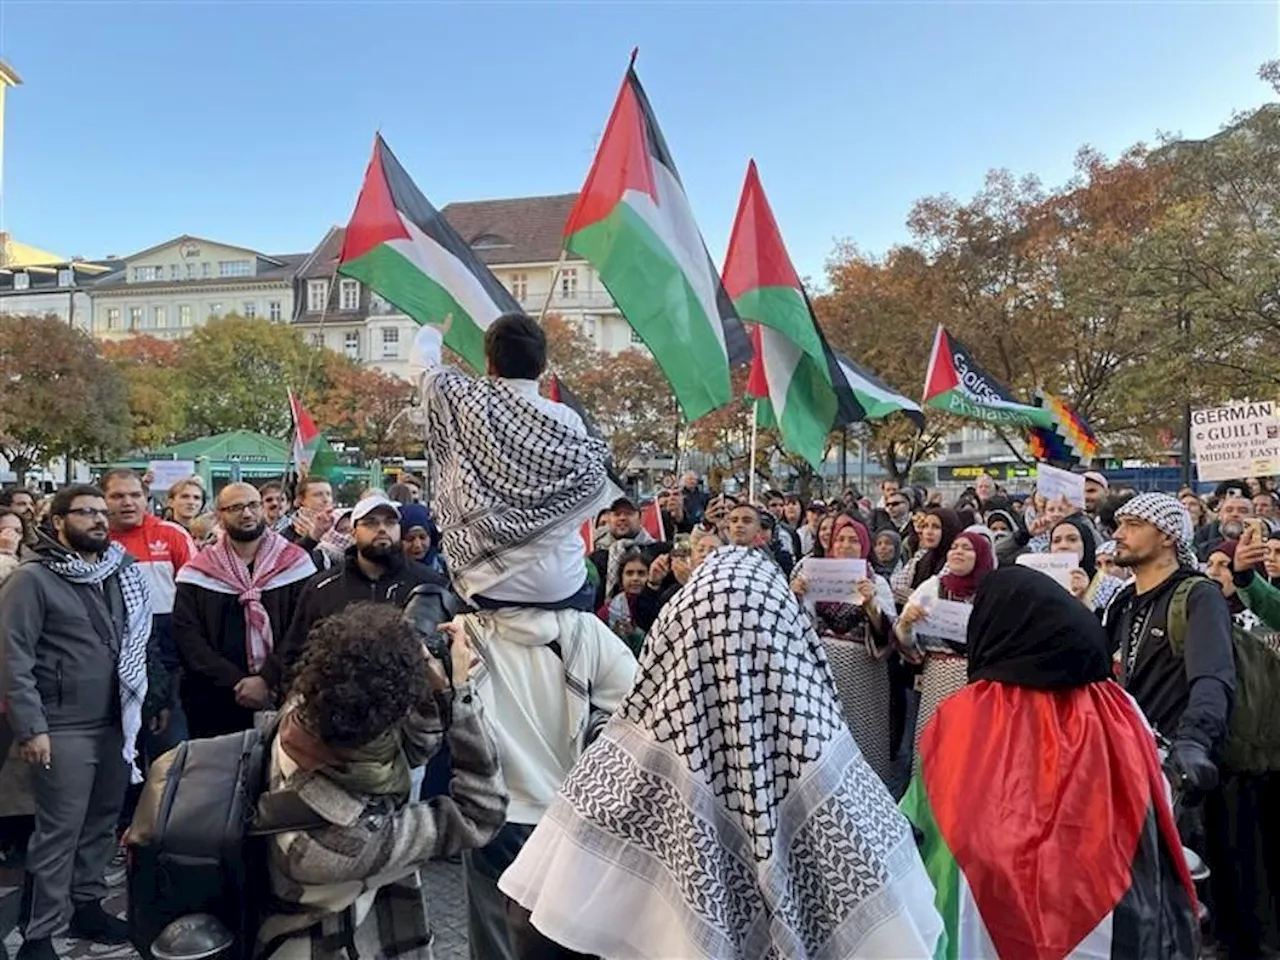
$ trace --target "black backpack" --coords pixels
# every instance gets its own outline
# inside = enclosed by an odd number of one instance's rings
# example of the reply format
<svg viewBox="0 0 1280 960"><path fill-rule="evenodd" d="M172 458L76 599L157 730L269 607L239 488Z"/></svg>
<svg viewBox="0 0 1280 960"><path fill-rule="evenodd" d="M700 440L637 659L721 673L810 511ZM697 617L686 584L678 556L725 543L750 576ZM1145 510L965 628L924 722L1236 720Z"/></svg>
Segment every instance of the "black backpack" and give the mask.
<svg viewBox="0 0 1280 960"><path fill-rule="evenodd" d="M327 823L291 792L265 793L275 722L267 728L184 742L152 763L128 836L128 922L132 943L145 960L152 960L151 947L159 933L174 919L203 912L217 917L236 938L230 956L236 960L252 960L260 922L282 906L270 891L266 845L268 836L285 831L315 829Z"/></svg>

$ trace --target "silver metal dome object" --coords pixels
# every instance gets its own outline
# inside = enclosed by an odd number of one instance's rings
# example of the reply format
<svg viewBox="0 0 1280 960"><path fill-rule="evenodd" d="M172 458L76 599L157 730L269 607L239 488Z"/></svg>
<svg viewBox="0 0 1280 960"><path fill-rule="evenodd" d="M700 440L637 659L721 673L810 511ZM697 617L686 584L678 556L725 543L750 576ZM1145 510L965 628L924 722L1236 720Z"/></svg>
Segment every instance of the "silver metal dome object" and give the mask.
<svg viewBox="0 0 1280 960"><path fill-rule="evenodd" d="M209 914L202 913L183 916L167 925L156 938L151 947L151 952L155 960L211 960L225 953L234 944L234 936L219 919Z"/></svg>

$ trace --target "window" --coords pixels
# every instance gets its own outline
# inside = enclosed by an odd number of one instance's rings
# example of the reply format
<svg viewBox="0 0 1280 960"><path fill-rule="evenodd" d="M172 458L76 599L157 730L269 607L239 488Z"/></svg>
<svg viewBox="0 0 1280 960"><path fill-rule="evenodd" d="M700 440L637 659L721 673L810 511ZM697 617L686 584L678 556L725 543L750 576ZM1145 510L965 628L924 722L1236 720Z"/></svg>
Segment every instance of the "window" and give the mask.
<svg viewBox="0 0 1280 960"><path fill-rule="evenodd" d="M947 445L947 451L949 455L958 455L963 454L965 445L963 441L950 441Z"/></svg>
<svg viewBox="0 0 1280 960"><path fill-rule="evenodd" d="M257 303L253 301L245 301L242 306L242 316L252 319L257 317Z"/></svg>
<svg viewBox="0 0 1280 960"><path fill-rule="evenodd" d="M176 281L180 279L180 274L181 272L180 265L175 263L170 265L169 270L169 279L172 281Z"/></svg>
<svg viewBox="0 0 1280 960"><path fill-rule="evenodd" d="M208 279L211 275L211 264L208 262L201 262L201 276Z"/></svg>
<svg viewBox="0 0 1280 960"><path fill-rule="evenodd" d="M327 298L328 285L326 280L309 280L307 286L307 308L309 312L323 312Z"/></svg>
<svg viewBox="0 0 1280 960"><path fill-rule="evenodd" d="M165 328L168 326L167 321L167 309L163 306L155 306L152 311L153 327L158 328Z"/></svg>
<svg viewBox="0 0 1280 960"><path fill-rule="evenodd" d="M191 305L187 304L183 304L178 307L179 313L179 326L185 328L189 328L192 324L193 311Z"/></svg>
<svg viewBox="0 0 1280 960"><path fill-rule="evenodd" d="M143 327L144 315L144 309L140 307L130 307L129 312L130 317L129 324L129 331L135 331Z"/></svg>
<svg viewBox="0 0 1280 960"><path fill-rule="evenodd" d="M633 327L630 331L630 343L634 345L644 345L644 340Z"/></svg>
<svg viewBox="0 0 1280 960"><path fill-rule="evenodd" d="M134 282L155 282L163 279L163 268L160 266L145 266L143 267L135 267L133 271L133 278Z"/></svg>
<svg viewBox="0 0 1280 960"><path fill-rule="evenodd" d="M340 309L344 311L355 311L359 309L360 293L360 285L358 280L344 278L340 282Z"/></svg>
<svg viewBox="0 0 1280 960"><path fill-rule="evenodd" d="M382 342L382 357L385 359L393 359L399 357L400 330L396 327L384 327L381 332Z"/></svg>
<svg viewBox="0 0 1280 960"><path fill-rule="evenodd" d="M358 331L353 331L345 333L344 340L344 354L351 359L360 359L360 336Z"/></svg>
<svg viewBox="0 0 1280 960"><path fill-rule="evenodd" d="M27 290L30 286L30 275L25 272L19 272L14 275L14 290Z"/></svg>
<svg viewBox="0 0 1280 960"><path fill-rule="evenodd" d="M57 276L57 282L59 287L70 287L74 285L74 269L59 269Z"/></svg>
<svg viewBox="0 0 1280 960"><path fill-rule="evenodd" d="M121 312L120 308L108 308L106 311L106 321L108 330L115 330L120 328L121 322Z"/></svg>
<svg viewBox="0 0 1280 960"><path fill-rule="evenodd" d="M527 299L528 293L528 278L527 274L514 274L511 278L511 291L514 298L518 301L522 302Z"/></svg>
<svg viewBox="0 0 1280 960"><path fill-rule="evenodd" d="M196 268L194 263L185 263L185 276L188 280L196 278Z"/></svg>
<svg viewBox="0 0 1280 960"><path fill-rule="evenodd" d="M220 318L223 314L223 304L220 302L214 302L210 304L209 311L209 317Z"/></svg>
<svg viewBox="0 0 1280 960"><path fill-rule="evenodd" d="M560 294L562 299L576 299L578 290L578 272L576 268L569 268L562 270L560 278Z"/></svg>
<svg viewBox="0 0 1280 960"><path fill-rule="evenodd" d="M278 322L282 320L282 305L280 301L270 301L268 304L268 317L273 322Z"/></svg>
<svg viewBox="0 0 1280 960"><path fill-rule="evenodd" d="M311 345L317 347L325 347L325 335L321 332L311 334L310 339Z"/></svg>
<svg viewBox="0 0 1280 960"><path fill-rule="evenodd" d="M232 261L220 261L218 264L218 275L221 277L240 277L251 276L253 273L253 265L251 260L234 260Z"/></svg>

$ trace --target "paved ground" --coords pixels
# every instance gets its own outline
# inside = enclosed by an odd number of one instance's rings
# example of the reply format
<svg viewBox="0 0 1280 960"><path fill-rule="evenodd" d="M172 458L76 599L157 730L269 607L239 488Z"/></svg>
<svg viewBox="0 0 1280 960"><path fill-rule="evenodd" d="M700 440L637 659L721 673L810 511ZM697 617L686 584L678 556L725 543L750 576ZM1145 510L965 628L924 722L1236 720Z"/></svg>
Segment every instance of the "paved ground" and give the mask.
<svg viewBox="0 0 1280 960"><path fill-rule="evenodd" d="M466 907L461 866L444 862L433 862L428 866L426 879L430 893L431 922L435 935L434 960L463 960L467 959ZM55 940L55 947L60 956L66 960L137 960L138 954L129 947L109 947L71 939L60 938ZM0 870L0 905L8 903L16 912L16 905L7 898L17 896L20 880L16 871ZM127 906L122 885L113 889L107 904L109 910L123 916ZM3 942L11 958L16 956L22 938L12 930ZM0 919L9 914L0 906Z"/></svg>

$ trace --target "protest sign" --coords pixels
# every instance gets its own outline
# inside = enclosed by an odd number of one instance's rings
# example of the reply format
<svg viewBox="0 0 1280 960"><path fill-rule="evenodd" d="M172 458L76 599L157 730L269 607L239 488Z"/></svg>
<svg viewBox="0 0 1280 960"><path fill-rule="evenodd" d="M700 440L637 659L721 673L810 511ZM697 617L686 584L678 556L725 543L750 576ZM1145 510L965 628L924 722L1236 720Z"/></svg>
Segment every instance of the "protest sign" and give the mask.
<svg viewBox="0 0 1280 960"><path fill-rule="evenodd" d="M1270 401L1232 403L1226 406L1197 410L1192 412L1192 442L1199 480L1214 482L1248 477L1267 476L1280 472L1280 406Z"/></svg>
<svg viewBox="0 0 1280 960"><path fill-rule="evenodd" d="M158 494L165 494L173 484L181 480L189 478L195 474L195 462L190 460L154 460L149 462L148 469L152 476L151 485L152 491Z"/></svg>
<svg viewBox="0 0 1280 960"><path fill-rule="evenodd" d="M855 584L867 577L867 565L864 559L835 559L807 558L804 562L802 573L805 581L805 599L808 603L829 602L854 603L859 602Z"/></svg>
<svg viewBox="0 0 1280 960"><path fill-rule="evenodd" d="M1060 469L1040 462L1037 466L1036 489L1047 501L1065 498L1067 503L1082 509L1085 505L1084 489L1085 483L1083 475Z"/></svg>
<svg viewBox="0 0 1280 960"><path fill-rule="evenodd" d="M1018 556L1015 562L1019 565L1034 569L1049 576L1061 584L1064 588L1069 590L1072 571L1080 568L1080 559L1075 553L1031 553Z"/></svg>
<svg viewBox="0 0 1280 960"><path fill-rule="evenodd" d="M926 616L918 623L917 630L923 634L955 642L967 643L967 628L972 608L969 604L938 599L931 603L927 608Z"/></svg>

